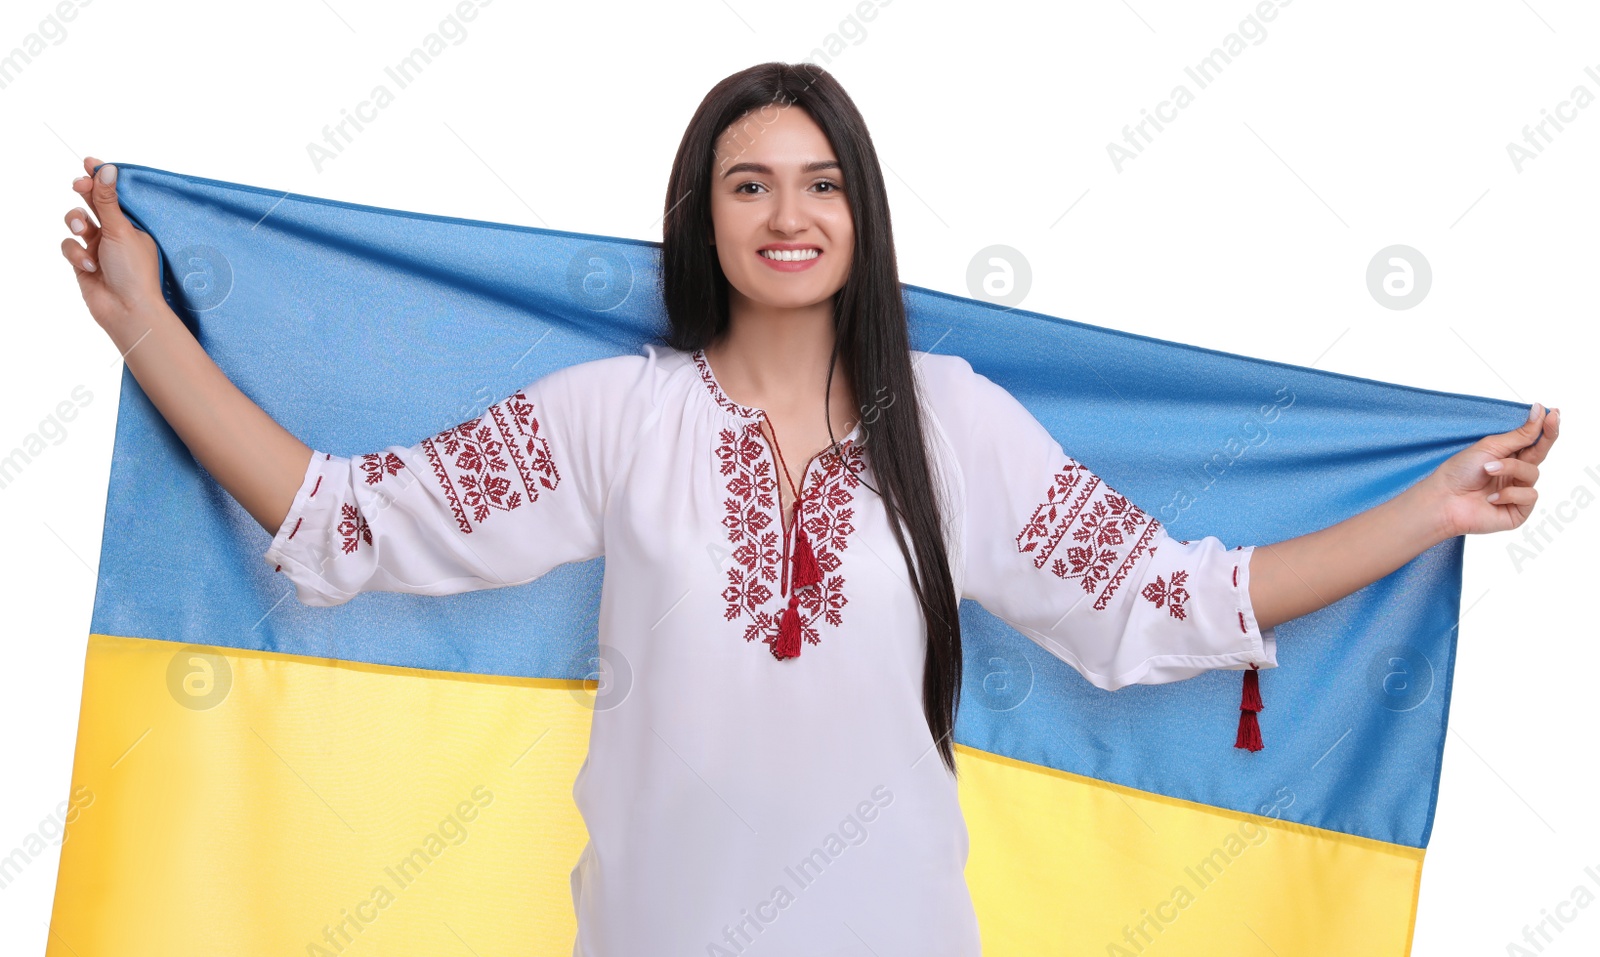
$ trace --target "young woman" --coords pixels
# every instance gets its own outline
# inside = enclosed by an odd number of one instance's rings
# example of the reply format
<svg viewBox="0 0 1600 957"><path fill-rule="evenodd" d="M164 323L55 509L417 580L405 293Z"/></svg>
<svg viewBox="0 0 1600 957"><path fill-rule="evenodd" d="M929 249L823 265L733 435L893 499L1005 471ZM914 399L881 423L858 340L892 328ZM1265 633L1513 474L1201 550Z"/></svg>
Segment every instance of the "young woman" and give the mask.
<svg viewBox="0 0 1600 957"><path fill-rule="evenodd" d="M883 179L863 118L832 76L815 67L764 63L717 83L692 117L672 166L661 257L669 330L637 354L578 364L541 377L472 420L417 442L346 457L307 448L229 383L162 299L155 244L119 211L114 169L89 158L75 187L95 210L72 209L63 246L93 316L115 342L142 388L206 469L273 537L265 556L309 605L337 605L368 589L435 595L526 583L560 564L606 555L599 642L633 674L626 696L594 709L590 752L573 791L591 835L571 881L581 954L739 953L756 941L764 954L979 954L978 928L963 877L968 841L957 798L951 737L962 674L958 599L972 597L1105 689L1183 679L1209 670L1275 667L1275 626L1348 595L1451 536L1517 528L1533 508L1538 466L1557 437L1557 415L1535 404L1524 427L1482 439L1396 498L1327 529L1273 545L1229 547L1213 537L1182 541L1072 458L1015 399L957 357L910 350Z"/></svg>

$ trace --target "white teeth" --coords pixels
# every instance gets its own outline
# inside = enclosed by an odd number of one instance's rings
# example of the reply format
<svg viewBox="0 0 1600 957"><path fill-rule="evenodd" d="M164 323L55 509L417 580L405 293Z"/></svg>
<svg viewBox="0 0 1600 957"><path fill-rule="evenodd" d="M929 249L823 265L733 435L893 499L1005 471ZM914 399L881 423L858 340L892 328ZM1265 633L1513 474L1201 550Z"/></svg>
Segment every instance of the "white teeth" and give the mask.
<svg viewBox="0 0 1600 957"><path fill-rule="evenodd" d="M808 249L788 250L759 250L761 256L778 261L796 261L813 259L820 255L820 250L813 248Z"/></svg>

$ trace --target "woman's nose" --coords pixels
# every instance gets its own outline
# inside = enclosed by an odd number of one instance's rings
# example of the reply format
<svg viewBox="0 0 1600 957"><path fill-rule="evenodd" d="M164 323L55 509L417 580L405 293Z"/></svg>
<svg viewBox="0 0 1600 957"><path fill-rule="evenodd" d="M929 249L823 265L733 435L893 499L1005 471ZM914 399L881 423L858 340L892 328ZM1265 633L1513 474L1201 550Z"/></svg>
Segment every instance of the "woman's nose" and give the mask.
<svg viewBox="0 0 1600 957"><path fill-rule="evenodd" d="M772 208L771 227L774 231L782 233L794 233L804 227L804 215L799 198L792 191L779 190Z"/></svg>

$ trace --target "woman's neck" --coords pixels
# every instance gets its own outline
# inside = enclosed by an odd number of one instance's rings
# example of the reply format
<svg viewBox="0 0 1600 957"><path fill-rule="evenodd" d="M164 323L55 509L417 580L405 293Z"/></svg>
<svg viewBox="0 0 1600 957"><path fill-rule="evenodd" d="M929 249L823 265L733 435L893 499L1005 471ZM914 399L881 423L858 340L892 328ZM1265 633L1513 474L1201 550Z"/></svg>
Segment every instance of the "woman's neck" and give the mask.
<svg viewBox="0 0 1600 957"><path fill-rule="evenodd" d="M730 320L728 330L705 350L716 371L719 383L734 402L769 411L771 415L787 419L808 420L814 416L820 422L835 336L832 299L797 309L781 309L754 303L730 289ZM843 358L834 370L830 405L836 429L852 427L855 421L853 396Z"/></svg>

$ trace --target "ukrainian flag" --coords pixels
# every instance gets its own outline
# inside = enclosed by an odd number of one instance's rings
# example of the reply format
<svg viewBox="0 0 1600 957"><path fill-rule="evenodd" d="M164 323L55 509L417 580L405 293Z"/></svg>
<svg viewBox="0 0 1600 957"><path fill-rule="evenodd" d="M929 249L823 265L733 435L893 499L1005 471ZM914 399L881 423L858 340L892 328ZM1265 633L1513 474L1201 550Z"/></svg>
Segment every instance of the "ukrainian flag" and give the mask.
<svg viewBox="0 0 1600 957"><path fill-rule="evenodd" d="M596 612L603 560L563 567L525 586L438 598L376 592L335 608L306 608L262 560L266 533L203 472L125 372L61 862L49 940L50 957L338 954L569 955L575 931L568 876L586 839L570 790L584 755L598 670ZM966 670L957 736L972 888L987 954L1406 955L1437 792L1457 637L1463 545L1457 537L1326 609L1279 626L1279 667L1261 674L1263 751L1237 750L1238 672L1105 693L973 603L963 606ZM561 366L635 350L662 322L654 244L358 206L117 163L125 211L159 243L169 300L232 380L308 445L347 452L414 441ZM1181 345L907 287L916 348L959 354L1019 398L1074 455L1183 537L1266 544L1320 528L1387 500L1476 438L1522 424L1523 404L1416 389Z"/></svg>

